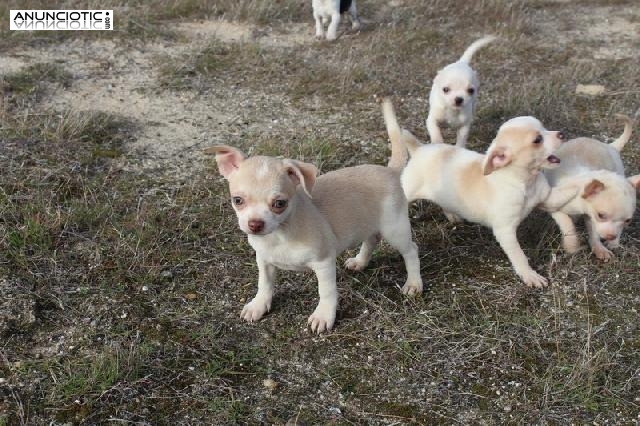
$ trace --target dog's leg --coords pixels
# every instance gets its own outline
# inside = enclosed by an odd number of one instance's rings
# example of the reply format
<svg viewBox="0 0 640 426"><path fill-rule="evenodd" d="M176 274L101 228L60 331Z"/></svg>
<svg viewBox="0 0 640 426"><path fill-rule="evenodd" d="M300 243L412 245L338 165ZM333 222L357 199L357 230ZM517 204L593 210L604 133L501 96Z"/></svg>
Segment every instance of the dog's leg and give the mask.
<svg viewBox="0 0 640 426"><path fill-rule="evenodd" d="M396 249L400 252L404 260L407 273L407 278L406 282L402 288L402 293L409 296L420 295L423 289L423 282L420 273L420 263L417 245L413 242L410 223L406 211L400 220L389 225L387 229L381 230L382 237L386 240Z"/></svg>
<svg viewBox="0 0 640 426"><path fill-rule="evenodd" d="M562 244L565 251L571 254L577 252L580 248L580 244L573 221L570 216L560 211L551 213L552 218L554 219L561 231L562 235Z"/></svg>
<svg viewBox="0 0 640 426"><path fill-rule="evenodd" d="M318 280L319 302L315 310L308 319L308 323L312 331L318 333L331 330L335 321L338 294L337 293L335 256L324 261L313 264L310 268L314 270Z"/></svg>
<svg viewBox="0 0 640 426"><path fill-rule="evenodd" d="M444 143L443 137L437 122L435 118L431 114L427 118L426 125L430 138L430 143Z"/></svg>
<svg viewBox="0 0 640 426"><path fill-rule="evenodd" d="M521 247L517 239L516 232L516 227L508 227L497 228L493 230L496 238L502 248L508 257L516 272L528 286L540 288L547 285L547 280L530 267L528 260Z"/></svg>
<svg viewBox="0 0 640 426"><path fill-rule="evenodd" d="M351 270L359 271L365 268L368 264L371 258L372 252L379 240L379 238L377 235L373 235L363 242L361 246L360 250L356 257L350 258L345 261L345 267Z"/></svg>
<svg viewBox="0 0 640 426"><path fill-rule="evenodd" d="M249 322L257 321L262 318L264 314L270 310L273 293L273 288L276 276L276 270L275 266L266 262L256 254L256 260L259 272L258 283L258 291L255 297L248 303L244 307L241 313L241 318Z"/></svg>
<svg viewBox="0 0 640 426"><path fill-rule="evenodd" d="M589 236L589 243L592 250L596 257L602 261L607 262L613 257L613 253L601 242L594 223L589 217L585 217L585 224L587 228Z"/></svg>
<svg viewBox="0 0 640 426"><path fill-rule="evenodd" d="M324 37L324 27L323 20L322 16L318 13L314 11L314 16L316 28L316 32L315 37L318 39L323 39Z"/></svg>
<svg viewBox="0 0 640 426"><path fill-rule="evenodd" d="M331 22L328 28L327 35L327 40L332 41L336 39L337 37L337 32L341 18L341 16L339 12L339 8L332 12L331 18Z"/></svg>
<svg viewBox="0 0 640 426"><path fill-rule="evenodd" d="M457 146L463 148L467 145L466 144L470 130L471 125L470 123L460 127L457 131L456 147Z"/></svg>
<svg viewBox="0 0 640 426"><path fill-rule="evenodd" d="M361 25L361 22L357 15L356 2L357 1L353 0L349 10L351 16L352 24L352 29L356 30L360 29Z"/></svg>
<svg viewBox="0 0 640 426"><path fill-rule="evenodd" d="M559 210L572 200L573 200L578 193L580 188L578 184L569 183L561 186L552 187L547 198L538 206L542 209L548 212L554 212Z"/></svg>

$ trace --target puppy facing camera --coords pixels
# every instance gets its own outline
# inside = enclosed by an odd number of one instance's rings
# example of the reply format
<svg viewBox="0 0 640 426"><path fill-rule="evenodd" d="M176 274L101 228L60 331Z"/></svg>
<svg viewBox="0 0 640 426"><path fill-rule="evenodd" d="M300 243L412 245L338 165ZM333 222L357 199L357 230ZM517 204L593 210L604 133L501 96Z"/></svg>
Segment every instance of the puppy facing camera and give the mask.
<svg viewBox="0 0 640 426"><path fill-rule="evenodd" d="M240 151L230 146L217 146L206 149L206 153L215 154L220 173L227 179L233 208L237 216L240 229L247 234L249 243L255 251L258 270L258 290L256 295L242 310L241 317L250 322L259 320L270 310L276 278L276 269L297 270L312 270L316 274L318 282L319 302L308 321L311 330L318 333L330 330L334 325L338 300L336 280L336 257L345 250L361 244L359 253L345 262L346 267L353 270L361 270L367 266L377 243L383 238L403 256L407 272L407 279L401 291L407 295L419 295L423 289L417 245L413 242L408 213L408 204L400 185L400 172L406 161L406 150L394 133L392 139L392 154L387 167L379 165L363 165L340 169L318 176L315 165L295 160L261 156L247 157Z"/></svg>
<svg viewBox="0 0 640 426"><path fill-rule="evenodd" d="M476 71L471 68L470 62L476 51L497 38L493 36L486 36L471 44L465 51L458 61L448 65L439 71L433 81L429 99L429 111L426 123L427 129L432 143L444 143L440 126L446 126L457 129L456 145L463 148L466 144L475 111L479 86L479 81Z"/></svg>
<svg viewBox="0 0 640 426"><path fill-rule="evenodd" d="M337 39L337 32L341 19L341 15L348 11L351 17L352 24L352 28L356 30L360 28L361 23L357 15L356 0L312 0L313 15L316 25L316 38L323 39L325 36L324 26L330 21L326 34L326 39L330 41Z"/></svg>

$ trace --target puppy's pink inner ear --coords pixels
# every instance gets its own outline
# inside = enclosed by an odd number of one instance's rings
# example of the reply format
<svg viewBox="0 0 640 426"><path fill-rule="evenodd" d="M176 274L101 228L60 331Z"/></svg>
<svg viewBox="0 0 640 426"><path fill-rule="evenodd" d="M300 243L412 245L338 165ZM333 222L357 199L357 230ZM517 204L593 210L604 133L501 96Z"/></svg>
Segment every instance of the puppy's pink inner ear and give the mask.
<svg viewBox="0 0 640 426"><path fill-rule="evenodd" d="M244 159L243 154L239 151L231 149L227 151L219 151L216 155L216 161L218 165L219 170L223 177L227 178L230 174L238 168L240 164Z"/></svg>
<svg viewBox="0 0 640 426"><path fill-rule="evenodd" d="M312 164L291 160L286 160L289 164L287 171L289 176L296 185L301 184L308 196L311 197L311 191L315 183L317 171L316 167Z"/></svg>
<svg viewBox="0 0 640 426"><path fill-rule="evenodd" d="M584 189L582 196L585 199L595 195L602 191L604 188L604 184L600 181L596 179L593 179Z"/></svg>

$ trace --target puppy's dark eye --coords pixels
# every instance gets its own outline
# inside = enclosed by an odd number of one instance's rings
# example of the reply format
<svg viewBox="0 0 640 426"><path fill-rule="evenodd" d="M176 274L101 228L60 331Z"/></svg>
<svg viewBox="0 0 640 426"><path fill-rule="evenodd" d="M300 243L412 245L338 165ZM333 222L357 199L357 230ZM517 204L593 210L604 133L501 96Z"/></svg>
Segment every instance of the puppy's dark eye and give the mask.
<svg viewBox="0 0 640 426"><path fill-rule="evenodd" d="M273 202L273 207L278 208L282 208L286 207L287 203L287 200L278 199Z"/></svg>
<svg viewBox="0 0 640 426"><path fill-rule="evenodd" d="M449 87L445 87L442 89L445 94L448 93L449 93L450 89Z"/></svg>
<svg viewBox="0 0 640 426"><path fill-rule="evenodd" d="M535 144L539 144L543 142L543 138L542 135L538 135L534 140L533 143Z"/></svg>
<svg viewBox="0 0 640 426"><path fill-rule="evenodd" d="M469 88L467 91L469 95L473 95L475 93L475 89L473 88Z"/></svg>
<svg viewBox="0 0 640 426"><path fill-rule="evenodd" d="M607 214L599 212L597 215L599 220L606 220L607 218Z"/></svg>
<svg viewBox="0 0 640 426"><path fill-rule="evenodd" d="M244 204L244 200L243 198L238 196L234 196L233 198L232 196L232 201L233 205L238 206L240 206Z"/></svg>
<svg viewBox="0 0 640 426"><path fill-rule="evenodd" d="M633 219L629 218L624 221L625 225L627 225L632 222L630 221Z"/></svg>

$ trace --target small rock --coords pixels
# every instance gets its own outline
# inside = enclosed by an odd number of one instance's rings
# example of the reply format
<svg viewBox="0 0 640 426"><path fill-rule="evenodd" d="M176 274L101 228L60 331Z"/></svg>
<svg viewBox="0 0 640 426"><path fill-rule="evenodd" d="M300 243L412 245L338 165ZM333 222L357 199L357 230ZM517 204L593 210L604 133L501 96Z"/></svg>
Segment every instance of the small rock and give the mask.
<svg viewBox="0 0 640 426"><path fill-rule="evenodd" d="M268 390L271 392L275 391L278 385L276 381L270 378L268 378L263 381L263 386Z"/></svg>
<svg viewBox="0 0 640 426"><path fill-rule="evenodd" d="M582 94L586 95L595 96L599 95L605 92L606 88L602 85L589 84L585 85L581 84L578 84L576 88L576 94Z"/></svg>
<svg viewBox="0 0 640 426"><path fill-rule="evenodd" d="M197 298L197 294L193 293L187 293L186 295L185 293L185 298L189 300L193 300Z"/></svg>
<svg viewBox="0 0 640 426"><path fill-rule="evenodd" d="M503 407L503 410L506 412L510 412L512 411L512 407L509 405L507 405Z"/></svg>

